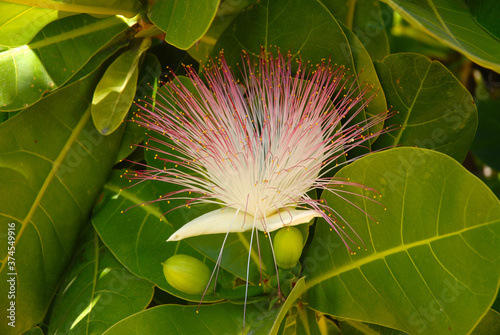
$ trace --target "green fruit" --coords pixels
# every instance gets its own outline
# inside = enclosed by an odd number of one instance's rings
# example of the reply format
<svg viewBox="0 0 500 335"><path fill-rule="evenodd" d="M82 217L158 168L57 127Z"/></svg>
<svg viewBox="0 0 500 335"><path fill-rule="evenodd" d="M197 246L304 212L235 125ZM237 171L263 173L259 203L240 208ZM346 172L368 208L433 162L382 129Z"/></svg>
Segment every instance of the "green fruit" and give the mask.
<svg viewBox="0 0 500 335"><path fill-rule="evenodd" d="M283 269L288 269L294 267L299 259L301 255L303 246L303 238L302 234L298 228L292 227L286 227L281 229L275 234L273 246L277 265Z"/></svg>
<svg viewBox="0 0 500 335"><path fill-rule="evenodd" d="M173 287L182 292L189 294L194 294L198 295L203 293L205 290L209 281L211 273L207 265L194 257L182 254L178 254L168 258L163 264L162 262L164 275L168 283Z"/></svg>

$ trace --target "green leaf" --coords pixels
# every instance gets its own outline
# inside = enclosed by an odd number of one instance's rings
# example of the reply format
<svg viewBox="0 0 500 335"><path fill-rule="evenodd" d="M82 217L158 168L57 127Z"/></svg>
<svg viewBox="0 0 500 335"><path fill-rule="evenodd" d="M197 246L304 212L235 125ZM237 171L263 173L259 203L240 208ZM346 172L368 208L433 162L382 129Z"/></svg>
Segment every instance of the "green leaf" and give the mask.
<svg viewBox="0 0 500 335"><path fill-rule="evenodd" d="M500 101L496 100L477 100L477 104L479 119L477 133L472 144L472 152L486 164L498 171L500 171L500 155L498 155L498 147L500 143Z"/></svg>
<svg viewBox="0 0 500 335"><path fill-rule="evenodd" d="M388 56L381 61L375 63L388 103L398 113L386 121L385 126L401 124L401 128L394 130L379 137L373 148L380 149L400 145L421 147L436 150L447 154L460 162L464 160L474 138L477 125L477 111L472 97L465 87L457 80L455 76L440 63L421 55L408 53L401 53Z"/></svg>
<svg viewBox="0 0 500 335"><path fill-rule="evenodd" d="M473 335L496 334L500 333L500 313L492 309L490 309L477 326L471 333Z"/></svg>
<svg viewBox="0 0 500 335"><path fill-rule="evenodd" d="M283 304L279 309L271 310L258 320L258 327L252 327L252 334L263 334L274 335L278 334L279 329L282 322L288 312L292 307L296 300L300 298L303 293L305 289L305 280L303 276L296 283L293 289Z"/></svg>
<svg viewBox="0 0 500 335"><path fill-rule="evenodd" d="M117 35L128 29L128 25L123 18L113 17L102 19L97 19L87 15L79 15L62 19L45 26L29 45L9 49L0 53L0 70L5 84L0 91L0 110L16 110L24 108L39 100L43 95L60 87L88 62L90 58ZM92 43L87 42L92 39Z"/></svg>
<svg viewBox="0 0 500 335"><path fill-rule="evenodd" d="M101 334L115 323L146 308L153 295L153 284L138 278L125 269L102 243L91 225L88 225L82 235L80 247L73 256L73 260L62 282L54 303L48 327L48 334L69 333Z"/></svg>
<svg viewBox="0 0 500 335"><path fill-rule="evenodd" d="M338 322L340 330L342 335L378 335L376 334L385 335L406 335L407 333L401 331L380 326L371 324L368 324L352 320L345 320Z"/></svg>
<svg viewBox="0 0 500 335"><path fill-rule="evenodd" d="M197 313L198 306L161 305L136 314L116 324L104 333L106 335L121 335L125 334L130 335L157 334L181 335L192 334L241 334L243 323L243 306L226 303L221 304L207 305L202 305ZM247 305L247 315L256 315L261 314L251 305Z"/></svg>
<svg viewBox="0 0 500 335"><path fill-rule="evenodd" d="M49 23L65 16L74 15L74 14L63 12L58 12L58 10L50 8L39 8L31 6L0 2L0 11L2 15L0 18L0 45L10 47L14 47L28 44L41 29Z"/></svg>
<svg viewBox="0 0 500 335"><path fill-rule="evenodd" d="M121 132L105 138L93 127L90 112L90 101L95 82L95 75L65 88L0 124L0 211L1 221L14 223L16 227L15 266L17 291L16 302L16 328L8 327L6 322L0 323L0 334L17 334L42 321L61 276L71 258L74 246L81 228L93 205L94 199L106 179L114 159L121 136ZM7 237L3 234L0 238L0 290L8 293L7 280L13 271L7 264ZM5 320L8 299L0 299L1 318Z"/></svg>
<svg viewBox="0 0 500 335"><path fill-rule="evenodd" d="M498 39L500 39L500 26L498 23L498 19L500 16L500 3L497 1L475 0L471 1L467 1L472 15L475 21L482 27Z"/></svg>
<svg viewBox="0 0 500 335"><path fill-rule="evenodd" d="M242 0L238 1L222 1L214 19L207 32L203 35L199 41L188 49L189 55L199 62L203 60L210 55L217 41L221 35L237 16L240 12L250 5L256 2L258 0Z"/></svg>
<svg viewBox="0 0 500 335"><path fill-rule="evenodd" d="M303 262L307 280L309 303L310 307L335 317L373 323L411 333L445 334L451 330L455 334L468 334L488 310L497 294L500 272L500 202L482 182L451 158L435 151L415 148L397 148L365 156L344 168L335 176L375 188L382 196L383 206L372 201L372 192L346 185L340 193L347 201L328 192L323 196L329 205L337 211L363 240L366 248L351 256L337 234L330 232L328 224L321 220L316 227L316 233ZM369 219L363 210L379 222Z"/></svg>
<svg viewBox="0 0 500 335"><path fill-rule="evenodd" d="M361 42L368 52L373 60L378 60L384 58L390 51L388 38L385 26L389 24L391 20L391 14L388 10L382 11L379 2L370 0L320 0L335 17L349 28Z"/></svg>
<svg viewBox="0 0 500 335"><path fill-rule="evenodd" d="M131 185L126 178L120 178L119 173L113 173L110 179L104 188L100 203L94 210L92 221L100 237L115 256L127 269L138 276L149 280L162 289L178 297L199 303L201 295L189 295L170 286L164 277L162 263L171 256L179 253L193 256L206 263L211 271L215 264L195 250L184 241L166 243L167 238L175 231L172 225L164 219L161 211L156 203L144 204L155 199L149 182L144 182L130 189L126 187ZM209 292L204 296L204 301L218 301L225 297L238 298L243 297L242 292L226 292L220 284L216 293ZM219 279L228 275L221 269Z"/></svg>
<svg viewBox="0 0 500 335"><path fill-rule="evenodd" d="M432 0L424 1L383 0L409 22L423 29L433 36L452 48L456 50L482 66L500 72L500 41L491 35L475 22L464 0Z"/></svg>
<svg viewBox="0 0 500 335"><path fill-rule="evenodd" d="M236 63L241 62L241 50L246 50L257 55L260 54L261 46L266 48L266 52L273 49L268 46L281 48L283 55L289 50L294 58L301 58L306 61L316 64L330 57L333 64L345 66L347 74L355 75L358 84L369 83L378 88L380 84L370 56L357 37L344 25L336 21L333 15L324 5L317 1L311 0L303 1L276 0L272 1L261 1L239 15L222 35L214 48L216 53L223 49L226 60L233 68L237 69ZM379 92L359 116L359 120L383 112L387 107L384 92ZM383 125L379 124L370 129L374 132L381 129ZM283 27L287 27L286 34L283 33Z"/></svg>
<svg viewBox="0 0 500 335"><path fill-rule="evenodd" d="M6 2L15 3L21 5L26 5L28 6L37 5L33 8L39 8L78 13L85 13L95 15L121 15L129 18L135 16L140 8L141 5L139 1L135 0L109 0L104 2L100 0L75 0L71 1L59 0L45 0L41 1L25 0L3 0Z"/></svg>
<svg viewBox="0 0 500 335"><path fill-rule="evenodd" d="M108 68L99 82L94 93L91 110L93 121L97 129L104 135L108 135L114 132L121 124L124 118L127 114L132 104L136 91L139 68L139 61L141 56L148 48L151 44L151 39L144 39L139 43L119 56L113 62Z"/></svg>
<svg viewBox="0 0 500 335"><path fill-rule="evenodd" d="M173 0L157 0L150 9L148 16L152 22L162 30L165 34L165 41L180 49L188 49L205 34L214 18L219 5L219 0L191 0L183 1Z"/></svg>
<svg viewBox="0 0 500 335"><path fill-rule="evenodd" d="M296 334L321 335L342 335L339 330L337 325L333 321L333 319L322 314L317 313L306 305L304 304L298 306L296 320L295 318L296 326Z"/></svg>
<svg viewBox="0 0 500 335"><path fill-rule="evenodd" d="M134 101L138 103L146 97L150 97L154 98L158 87L160 74L161 74L161 65L154 54L146 54L140 70ZM140 143L143 139L144 134L144 130L140 128L138 124L134 122L127 122L124 134L117 157L117 162L124 159L136 149L136 144ZM130 119L137 108L137 105L132 105L129 111Z"/></svg>
<svg viewBox="0 0 500 335"><path fill-rule="evenodd" d="M44 335L42 330L38 327L35 327L23 333L23 335Z"/></svg>

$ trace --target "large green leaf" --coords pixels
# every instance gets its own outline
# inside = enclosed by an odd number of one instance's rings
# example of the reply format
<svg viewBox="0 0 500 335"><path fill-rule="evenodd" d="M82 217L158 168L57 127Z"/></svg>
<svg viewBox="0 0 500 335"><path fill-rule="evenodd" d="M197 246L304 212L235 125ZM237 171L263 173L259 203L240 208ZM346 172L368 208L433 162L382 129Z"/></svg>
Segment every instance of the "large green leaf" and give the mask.
<svg viewBox="0 0 500 335"><path fill-rule="evenodd" d="M382 12L378 1L366 0L321 0L321 1L337 19L346 25L356 35L373 59L379 60L388 55L390 51L388 38L385 26L391 22L391 14L387 10Z"/></svg>
<svg viewBox="0 0 500 335"><path fill-rule="evenodd" d="M112 325L125 318L144 309L149 303L153 295L153 284L138 278L125 269L102 243L91 225L88 225L80 241L80 247L74 255L73 260L62 282L52 308L48 328L48 334L70 333L75 334L101 334Z"/></svg>
<svg viewBox="0 0 500 335"><path fill-rule="evenodd" d="M115 131L122 123L132 104L136 92L139 68L139 59L151 44L151 39L143 39L141 43L138 43L115 59L111 65L109 66L96 87L93 98L91 111L93 120L96 127L103 135L108 135Z"/></svg>
<svg viewBox="0 0 500 335"><path fill-rule="evenodd" d="M0 18L0 45L9 47L20 46L29 43L38 32L47 24L60 18L61 18L72 14L64 12L59 12L55 9L47 8L39 8L31 6L0 2L0 11L2 15Z"/></svg>
<svg viewBox="0 0 500 335"><path fill-rule="evenodd" d="M188 49L206 33L214 18L219 5L219 0L189 0L185 1L173 0L157 0L150 9L148 16L152 22L162 30L165 34L165 40L176 47L182 49Z"/></svg>
<svg viewBox="0 0 500 335"><path fill-rule="evenodd" d="M93 126L90 113L90 101L95 83L95 75L67 87L41 101L0 125L0 213L1 221L14 223L16 227L15 266L17 291L16 302L16 328L7 327L7 322L0 323L0 334L17 334L28 329L42 320L62 274L71 258L74 246L80 230L93 205L94 199L109 173L121 136L121 131L104 139ZM7 236L2 234L0 238L0 290L8 293L7 280L13 270L7 266ZM5 321L8 299L1 299L1 316Z"/></svg>
<svg viewBox="0 0 500 335"><path fill-rule="evenodd" d="M217 335L241 334L243 325L243 306L239 305L233 305L229 303L224 303L205 306L201 307L198 314L197 312L198 306L164 305L155 307L136 314L116 324L104 333L106 335L121 335L125 334L132 335L155 334L183 335L192 334L219 334ZM247 308L247 321L249 315L255 318L261 313L250 304Z"/></svg>
<svg viewBox="0 0 500 335"><path fill-rule="evenodd" d="M129 17L135 16L140 5L136 0L125 0L105 1L95 0L79 1L70 3L59 1L37 1L33 7L34 2L30 0L5 0L0 3L0 12L2 15L0 18L0 45L10 47L15 47L24 45L29 43L42 28L51 22L65 17L81 13L115 15L123 15Z"/></svg>
<svg viewBox="0 0 500 335"><path fill-rule="evenodd" d="M473 18L464 0L429 0L425 1L389 0L381 0L388 4L404 18L408 21L427 31L428 33L437 38L450 47L462 53L469 58L484 67L500 72L500 40L491 35L480 26Z"/></svg>
<svg viewBox="0 0 500 335"><path fill-rule="evenodd" d="M500 202L484 184L452 158L436 151L414 148L397 148L366 156L342 169L336 176L372 187L380 192L383 206L370 200L374 193L347 186L340 190L354 193L340 193L347 201L326 192L324 198L330 207L335 208L365 242L366 248L353 255L349 254L337 234L329 231L329 227L324 221L318 222L314 239L304 259L310 307L337 317L373 323L415 334L424 332L430 334L468 334L476 325L496 298L500 277ZM379 224L369 219L362 210L370 214Z"/></svg>
<svg viewBox="0 0 500 335"><path fill-rule="evenodd" d="M461 162L465 157L473 141L477 125L477 111L472 97L465 87L440 63L421 55L409 53L401 53L388 56L381 61L375 63L388 103L398 113L386 121L385 126L392 125L401 125L401 128L394 130L379 137L374 146L377 149L400 145L421 147L435 150L445 153Z"/></svg>
<svg viewBox="0 0 500 335"><path fill-rule="evenodd" d="M496 334L500 333L500 313L492 309L490 309L477 326L471 333L473 335Z"/></svg>
<svg viewBox="0 0 500 335"><path fill-rule="evenodd" d="M312 0L302 1L276 0L274 1L261 1L240 14L222 35L214 48L214 52L218 53L223 48L226 60L237 70L236 64L241 61L241 51L245 50L258 55L262 47L269 51L275 46L279 47L284 55L289 50L294 58L300 57L305 61L316 64L325 59L331 58L333 64L345 66L347 74L358 75L356 79L359 84L364 83L373 84L375 88L381 87L370 56L357 37L344 25L336 20L332 14L322 3ZM360 115L359 120L383 112L387 107L384 93L380 91ZM380 130L383 125L379 124L371 128L372 132ZM286 26L286 34L282 31Z"/></svg>
<svg viewBox="0 0 500 335"><path fill-rule="evenodd" d="M45 0L41 1L25 0L4 0L2 1L23 5L32 6L34 5L39 8L78 13L85 13L97 15L121 15L127 17L132 17L136 15L141 5L138 0L109 0L105 2L101 0L74 0L70 1L64 0Z"/></svg>
<svg viewBox="0 0 500 335"><path fill-rule="evenodd" d="M0 110L15 110L25 108L40 99L45 93L53 91L70 79L80 69L104 46L116 36L129 27L125 20L119 17L113 17L102 19L97 19L87 15L83 14L62 19L47 25L28 45L9 49L0 53L0 70L4 84L0 92Z"/></svg>

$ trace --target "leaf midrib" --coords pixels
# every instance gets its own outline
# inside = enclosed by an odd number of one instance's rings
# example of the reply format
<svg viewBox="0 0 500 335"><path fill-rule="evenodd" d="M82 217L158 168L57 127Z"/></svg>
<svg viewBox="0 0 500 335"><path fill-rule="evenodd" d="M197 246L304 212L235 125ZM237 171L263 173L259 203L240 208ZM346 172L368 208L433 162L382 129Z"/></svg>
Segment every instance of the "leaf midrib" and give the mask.
<svg viewBox="0 0 500 335"><path fill-rule="evenodd" d="M72 132L58 156L54 162L51 169L46 177L42 186L38 192L36 197L27 215L21 223L21 227L17 235L14 247L19 242L24 231L30 222L35 212L38 208L47 190L55 176L59 168L66 156L90 118L90 106L88 106L82 117ZM2 265L0 268L0 273L2 272L5 266L7 258L7 254L2 261Z"/></svg>
<svg viewBox="0 0 500 335"><path fill-rule="evenodd" d="M393 248L381 252L377 252L361 259L327 272L315 278L313 278L307 282L307 289L308 289L322 282L331 278L360 267L364 265L380 259L385 259L385 257L420 246L432 243L432 242L461 234L468 231L485 227L491 224L500 223L499 219L494 221L490 221L477 225L446 234L434 236L430 238L425 239L407 244L402 244Z"/></svg>

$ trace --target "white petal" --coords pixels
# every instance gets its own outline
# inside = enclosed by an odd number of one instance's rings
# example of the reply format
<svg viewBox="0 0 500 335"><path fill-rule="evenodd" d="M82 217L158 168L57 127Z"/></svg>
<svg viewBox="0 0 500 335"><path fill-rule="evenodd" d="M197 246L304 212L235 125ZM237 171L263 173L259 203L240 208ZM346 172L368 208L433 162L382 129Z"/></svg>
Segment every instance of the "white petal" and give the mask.
<svg viewBox="0 0 500 335"><path fill-rule="evenodd" d="M237 211L232 208L225 208L224 210L218 209L203 215L187 223L170 236L167 241L177 241L189 237L201 235L234 232L243 232L251 229L254 220L253 216L240 210L236 216L235 215Z"/></svg>
<svg viewBox="0 0 500 335"><path fill-rule="evenodd" d="M311 210L300 210L292 208L284 208L280 209L279 213L274 214L266 218L266 227L265 231L269 232L279 229L285 226L293 226L309 222L315 217L321 217L321 214L315 211ZM259 223L258 229L264 231Z"/></svg>

